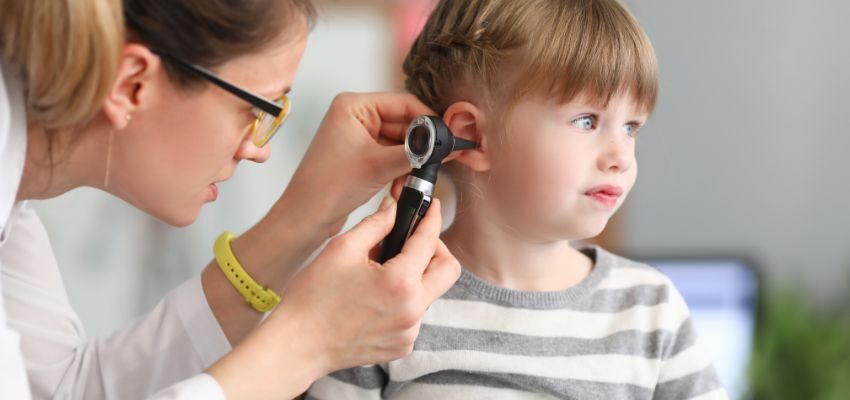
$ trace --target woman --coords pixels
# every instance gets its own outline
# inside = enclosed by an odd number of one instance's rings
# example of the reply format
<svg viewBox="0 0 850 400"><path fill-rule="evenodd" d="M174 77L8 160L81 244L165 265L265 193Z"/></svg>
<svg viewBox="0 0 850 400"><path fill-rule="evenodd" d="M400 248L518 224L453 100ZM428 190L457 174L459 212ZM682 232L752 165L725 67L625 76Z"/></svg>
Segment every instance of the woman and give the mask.
<svg viewBox="0 0 850 400"><path fill-rule="evenodd" d="M303 392L314 379L337 369L398 358L410 352L423 311L459 277L459 265L439 240L439 206L436 202L400 255L381 266L369 260L369 253L390 230L395 212L394 200L385 200L380 210L350 231L333 239L314 261L295 276L296 268L325 240L338 233L348 214L408 168L399 141L406 123L415 115L430 111L410 96L393 94L340 95L331 106L308 151L281 198L258 224L235 240L224 234L216 244L216 257L199 276L167 295L155 310L110 337L84 341L78 320L68 304L44 229L24 200L51 198L83 185L102 189L173 225L186 225L194 221L201 206L217 197L216 183L228 179L240 160L263 162L269 157L267 142L277 132L288 112L288 93L315 13L308 0L157 0L0 0L0 85L0 326L0 399L50 398L187 399L288 398ZM265 313L276 304L282 291L280 305L258 326Z"/></svg>

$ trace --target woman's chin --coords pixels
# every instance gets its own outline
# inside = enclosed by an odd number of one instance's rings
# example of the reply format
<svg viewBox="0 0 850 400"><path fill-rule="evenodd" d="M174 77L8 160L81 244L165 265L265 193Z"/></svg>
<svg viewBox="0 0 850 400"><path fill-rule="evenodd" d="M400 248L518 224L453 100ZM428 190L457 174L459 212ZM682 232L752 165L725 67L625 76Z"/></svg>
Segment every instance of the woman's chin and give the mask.
<svg viewBox="0 0 850 400"><path fill-rule="evenodd" d="M192 218L184 218L168 221L164 221L167 223L173 226L181 228L186 227L192 224L197 220L197 216L196 216Z"/></svg>
<svg viewBox="0 0 850 400"><path fill-rule="evenodd" d="M185 227L190 225L196 221L199 215L202 204L192 205L155 210L145 210L154 217L165 223L175 227Z"/></svg>

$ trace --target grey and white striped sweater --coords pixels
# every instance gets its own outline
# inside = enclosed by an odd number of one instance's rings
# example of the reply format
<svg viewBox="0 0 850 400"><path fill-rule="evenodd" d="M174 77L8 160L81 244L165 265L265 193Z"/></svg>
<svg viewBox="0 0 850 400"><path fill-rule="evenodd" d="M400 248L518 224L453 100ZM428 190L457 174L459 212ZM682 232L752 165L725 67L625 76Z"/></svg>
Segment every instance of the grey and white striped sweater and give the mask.
<svg viewBox="0 0 850 400"><path fill-rule="evenodd" d="M595 267L586 279L574 287L559 292L522 292L493 286L465 271L457 283L426 312L413 353L405 358L385 364L365 366L336 372L315 382L306 395L306 399L553 399L727 399L726 395L711 364L699 344L685 303L668 278L654 268L614 255L598 247L582 250L595 260Z"/></svg>

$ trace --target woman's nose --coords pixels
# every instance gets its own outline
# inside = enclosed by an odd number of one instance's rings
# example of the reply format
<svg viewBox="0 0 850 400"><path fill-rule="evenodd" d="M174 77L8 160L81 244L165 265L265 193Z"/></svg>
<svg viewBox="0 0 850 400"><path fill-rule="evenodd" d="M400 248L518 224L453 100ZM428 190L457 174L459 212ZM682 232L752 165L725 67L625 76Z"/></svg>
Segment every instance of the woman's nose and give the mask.
<svg viewBox="0 0 850 400"><path fill-rule="evenodd" d="M258 163L264 163L270 158L270 146L268 143L262 147L257 147L254 143L249 134L249 136L244 139L237 152L236 157L239 160L249 160Z"/></svg>

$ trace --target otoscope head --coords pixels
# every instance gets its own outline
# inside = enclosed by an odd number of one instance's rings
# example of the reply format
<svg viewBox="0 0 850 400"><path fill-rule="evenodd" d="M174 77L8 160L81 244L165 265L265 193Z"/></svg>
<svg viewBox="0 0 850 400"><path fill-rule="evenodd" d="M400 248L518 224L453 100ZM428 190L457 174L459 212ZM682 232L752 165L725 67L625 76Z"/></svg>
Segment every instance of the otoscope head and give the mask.
<svg viewBox="0 0 850 400"><path fill-rule="evenodd" d="M405 142L405 151L413 169L413 175L432 183L436 181L436 176L443 159L454 151L477 148L479 144L464 139L455 137L443 121L438 116L427 116L423 115L414 119L408 127Z"/></svg>

